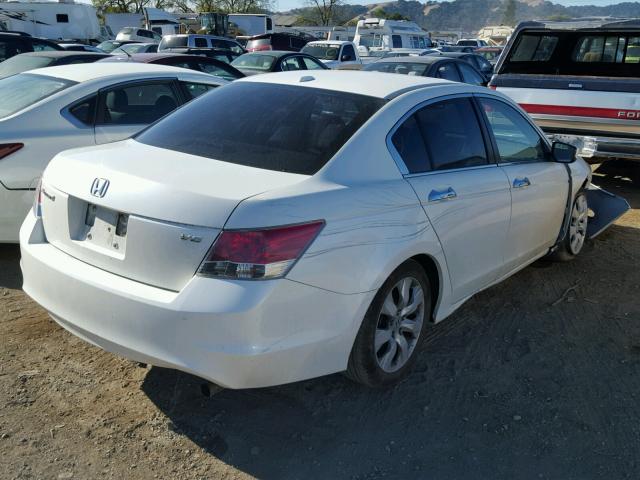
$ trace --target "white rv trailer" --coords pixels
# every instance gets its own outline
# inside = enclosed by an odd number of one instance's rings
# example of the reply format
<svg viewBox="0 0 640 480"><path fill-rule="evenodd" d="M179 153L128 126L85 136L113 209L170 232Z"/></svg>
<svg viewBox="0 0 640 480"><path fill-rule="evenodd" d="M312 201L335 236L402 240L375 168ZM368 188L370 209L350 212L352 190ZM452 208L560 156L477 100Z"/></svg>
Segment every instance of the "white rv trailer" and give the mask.
<svg viewBox="0 0 640 480"><path fill-rule="evenodd" d="M423 49L430 48L432 44L429 34L414 22L401 20L393 20L374 18L368 18L357 22L354 42L358 48L361 55L367 55L371 52L382 51L391 51L395 49Z"/></svg>
<svg viewBox="0 0 640 480"><path fill-rule="evenodd" d="M123 29L129 27L135 27L150 30L162 36L176 34L180 33L180 22L178 14L170 13L160 9L155 8L145 7L142 13L107 13L105 16L105 23L115 32L119 32Z"/></svg>
<svg viewBox="0 0 640 480"><path fill-rule="evenodd" d="M230 26L229 31L232 36L242 36L240 37L259 35L273 32L273 20L269 15L261 14L229 14L228 18Z"/></svg>
<svg viewBox="0 0 640 480"><path fill-rule="evenodd" d="M58 2L37 1L29 2L24 1L0 2L0 29L24 32L34 36L55 40L72 40L90 43L101 41L102 35L95 8L88 4L76 3L72 0L62 0Z"/></svg>

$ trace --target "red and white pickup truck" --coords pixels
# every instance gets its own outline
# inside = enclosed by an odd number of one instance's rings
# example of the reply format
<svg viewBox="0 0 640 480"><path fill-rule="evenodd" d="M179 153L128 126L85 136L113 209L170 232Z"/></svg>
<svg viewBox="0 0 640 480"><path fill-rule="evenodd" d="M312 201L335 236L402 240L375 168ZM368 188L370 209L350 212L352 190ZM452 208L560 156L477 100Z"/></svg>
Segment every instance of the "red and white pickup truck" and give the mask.
<svg viewBox="0 0 640 480"><path fill-rule="evenodd" d="M497 64L489 86L511 97L525 109L546 133L578 147L579 154L592 164L611 159L626 159L636 161L635 170L631 175L637 176L640 171L640 19L605 23L601 21L523 22L515 30Z"/></svg>

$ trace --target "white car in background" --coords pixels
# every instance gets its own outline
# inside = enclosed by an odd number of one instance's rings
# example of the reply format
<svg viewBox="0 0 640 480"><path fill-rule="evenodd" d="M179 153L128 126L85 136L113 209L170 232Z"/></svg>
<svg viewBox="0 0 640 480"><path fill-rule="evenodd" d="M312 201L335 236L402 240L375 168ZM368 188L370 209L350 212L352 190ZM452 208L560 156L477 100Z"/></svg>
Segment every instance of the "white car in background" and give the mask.
<svg viewBox="0 0 640 480"><path fill-rule="evenodd" d="M150 30L143 29L135 27L125 27L118 32L115 39L117 41L130 41L150 43L154 43L158 44L163 39L162 35Z"/></svg>
<svg viewBox="0 0 640 480"><path fill-rule="evenodd" d="M568 144L552 144L513 101L484 88L437 79L380 73L318 70L260 75L242 79L198 99L125 142L62 152L46 168L35 207L25 220L20 235L25 292L46 309L64 328L95 345L140 362L188 371L225 387L244 388L281 384L346 370L350 377L367 385L388 385L407 373L430 322L440 322L476 292L500 281L552 251L567 259L579 254L586 236L589 168Z"/></svg>
<svg viewBox="0 0 640 480"><path fill-rule="evenodd" d="M57 153L70 148L94 145L125 139L176 108L208 90L227 83L218 77L181 68L137 63L96 63L60 66L33 70L9 77L0 79L0 206L0 243L17 243L20 225L32 203L34 190L46 165Z"/></svg>

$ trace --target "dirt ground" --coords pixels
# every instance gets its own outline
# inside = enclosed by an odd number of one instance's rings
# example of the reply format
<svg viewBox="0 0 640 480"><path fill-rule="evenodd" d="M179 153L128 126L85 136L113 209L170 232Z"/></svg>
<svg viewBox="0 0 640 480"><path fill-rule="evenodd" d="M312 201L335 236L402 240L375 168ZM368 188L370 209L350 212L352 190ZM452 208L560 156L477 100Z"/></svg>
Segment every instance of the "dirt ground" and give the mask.
<svg viewBox="0 0 640 480"><path fill-rule="evenodd" d="M370 391L336 375L275 388L245 391L224 390L207 399L200 392L201 381L186 374L158 368L143 368L86 344L59 328L20 290L19 251L14 247L0 246L0 479L245 479L407 479L639 479L640 473L640 187L613 174L594 176L596 183L627 198L633 208L603 235L588 244L580 258L568 264L540 263L472 299L447 321L433 327L413 373L401 384L389 390Z"/></svg>

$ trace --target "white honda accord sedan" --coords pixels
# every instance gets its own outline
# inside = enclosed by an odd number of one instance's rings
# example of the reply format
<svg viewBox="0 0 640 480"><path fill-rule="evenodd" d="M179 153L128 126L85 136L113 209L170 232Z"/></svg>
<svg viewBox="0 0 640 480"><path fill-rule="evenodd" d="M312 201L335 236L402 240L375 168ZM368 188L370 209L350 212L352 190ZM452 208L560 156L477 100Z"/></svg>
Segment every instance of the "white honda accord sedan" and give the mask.
<svg viewBox="0 0 640 480"><path fill-rule="evenodd" d="M91 343L139 362L184 370L231 389L268 386L344 371L352 378L370 386L390 384L408 372L430 324L446 318L469 297L552 252L567 259L581 252L587 221L586 189L591 170L567 144L551 144L516 104L501 94L478 87L433 79L379 73L318 71L280 73L243 79L202 96L127 141L57 154L44 173L39 195L20 232L24 289L64 328Z"/></svg>
<svg viewBox="0 0 640 480"><path fill-rule="evenodd" d="M168 66L143 64L118 64L94 63L59 66L33 70L0 80L0 243L16 243L21 223L32 204L33 192L46 165L57 153L70 148L100 144L125 139L198 95L227 82L211 75Z"/></svg>

